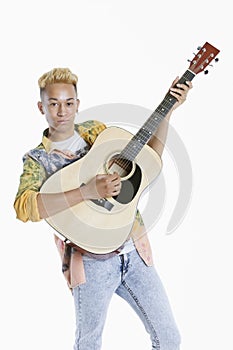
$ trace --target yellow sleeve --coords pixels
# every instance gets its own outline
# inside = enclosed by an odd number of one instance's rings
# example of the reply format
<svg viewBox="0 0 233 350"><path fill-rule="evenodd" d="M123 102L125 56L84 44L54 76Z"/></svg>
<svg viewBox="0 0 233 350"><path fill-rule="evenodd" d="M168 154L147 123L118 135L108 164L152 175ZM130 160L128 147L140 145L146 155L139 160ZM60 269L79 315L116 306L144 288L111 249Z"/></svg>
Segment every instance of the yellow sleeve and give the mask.
<svg viewBox="0 0 233 350"><path fill-rule="evenodd" d="M17 216L16 215L17 219L22 220L20 221L26 222L29 220L34 222L36 221L40 221L41 219L39 215L37 204L37 196L39 192L37 192L30 190L26 190L22 195L17 198L16 199L14 203L14 208L16 212Z"/></svg>
<svg viewBox="0 0 233 350"><path fill-rule="evenodd" d="M39 192L42 185L46 178L46 174L44 168L37 162L30 157L26 157L23 168L23 172L20 178L20 182L17 194L14 203L14 207L18 219L24 222L31 221L37 221L41 220L38 210L37 201L37 196Z"/></svg>

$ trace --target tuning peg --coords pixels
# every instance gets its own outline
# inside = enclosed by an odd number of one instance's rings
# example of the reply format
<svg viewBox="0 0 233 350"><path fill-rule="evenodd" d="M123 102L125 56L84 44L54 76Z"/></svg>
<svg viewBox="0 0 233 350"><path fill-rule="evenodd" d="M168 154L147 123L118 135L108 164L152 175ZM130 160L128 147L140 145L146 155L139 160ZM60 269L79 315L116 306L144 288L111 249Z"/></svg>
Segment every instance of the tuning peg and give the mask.
<svg viewBox="0 0 233 350"><path fill-rule="evenodd" d="M219 58L215 58L215 62L218 62L219 60Z"/></svg>
<svg viewBox="0 0 233 350"><path fill-rule="evenodd" d="M204 72L205 75L209 73L208 69L207 71L206 69Z"/></svg>
<svg viewBox="0 0 233 350"><path fill-rule="evenodd" d="M197 48L198 52L201 48L201 46L198 46Z"/></svg>

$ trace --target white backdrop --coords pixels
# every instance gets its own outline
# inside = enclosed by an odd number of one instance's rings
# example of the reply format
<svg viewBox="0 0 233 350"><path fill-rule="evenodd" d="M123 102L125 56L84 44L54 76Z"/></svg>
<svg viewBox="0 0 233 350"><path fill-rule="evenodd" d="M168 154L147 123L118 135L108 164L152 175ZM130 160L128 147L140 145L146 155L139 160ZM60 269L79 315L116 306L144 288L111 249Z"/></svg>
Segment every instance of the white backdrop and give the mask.
<svg viewBox="0 0 233 350"><path fill-rule="evenodd" d="M17 349L72 349L74 330L73 300L60 271L60 262L53 240L51 230L45 222L25 224L15 219L13 203L22 169L22 155L40 142L42 130L46 127L45 121L38 111L36 104L39 98L37 80L43 73L54 67L69 67L79 75L79 97L81 101L80 110L107 103L129 103L154 110L177 75L182 75L188 67L187 59L192 58L197 46L202 45L207 41L221 50L219 63L209 68L209 75L200 74L193 81L194 86L185 104L174 113L171 123L183 141L191 161L193 177L192 199L185 219L172 235L166 235L166 228L177 198L179 187L176 166L165 150L163 175L166 180L166 204L160 219L156 226L150 233L155 263L169 296L182 336L182 350L211 349L231 349L233 345L231 333L232 309L232 217L231 207L232 183L231 151L232 147L232 117L228 107L230 96L232 51L230 36L232 29L230 2L224 0L220 3L207 1L188 2L183 0L173 1L131 0L43 1L32 1L8 2L1 11L1 121L2 129L1 147L2 151L1 182L1 308L2 328L0 341L4 350ZM150 349L150 342L141 324L126 304L114 296L111 304L103 338L103 349Z"/></svg>

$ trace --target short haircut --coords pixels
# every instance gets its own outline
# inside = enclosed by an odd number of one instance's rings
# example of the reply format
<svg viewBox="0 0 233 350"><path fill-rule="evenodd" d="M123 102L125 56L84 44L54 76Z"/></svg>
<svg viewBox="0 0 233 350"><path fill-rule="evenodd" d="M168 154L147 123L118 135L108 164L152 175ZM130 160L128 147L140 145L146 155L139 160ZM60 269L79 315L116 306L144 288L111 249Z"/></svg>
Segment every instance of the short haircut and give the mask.
<svg viewBox="0 0 233 350"><path fill-rule="evenodd" d="M78 76L71 72L72 71L68 68L54 68L48 72L44 73L39 79L38 82L40 90L40 94L42 97L42 94L47 85L53 84L56 83L61 83L72 84L75 89L76 94L77 92L77 88Z"/></svg>

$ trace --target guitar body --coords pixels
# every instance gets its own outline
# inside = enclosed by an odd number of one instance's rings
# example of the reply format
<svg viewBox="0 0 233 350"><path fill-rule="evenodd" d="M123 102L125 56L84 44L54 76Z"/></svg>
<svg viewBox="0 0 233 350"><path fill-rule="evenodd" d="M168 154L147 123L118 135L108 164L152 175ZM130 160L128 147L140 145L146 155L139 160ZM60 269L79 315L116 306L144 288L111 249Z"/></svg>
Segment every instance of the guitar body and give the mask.
<svg viewBox="0 0 233 350"><path fill-rule="evenodd" d="M160 172L161 168L161 159L157 153L150 147L146 145L132 162L128 162L127 167L122 169L122 165L116 164L109 166L114 155L119 154L131 139L133 135L129 132L118 127L109 127L102 132L97 138L89 152L82 158L54 173L43 185L41 189L41 193L53 193L64 192L81 186L85 184L98 174L104 174L116 171L120 174L122 171L122 187L119 196L98 200L86 200L78 204L48 218L46 220L57 232L78 246L90 252L98 254L103 254L111 252L117 249L126 241L130 234L135 219L135 215L139 199L142 193L150 183L154 181Z"/></svg>

